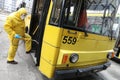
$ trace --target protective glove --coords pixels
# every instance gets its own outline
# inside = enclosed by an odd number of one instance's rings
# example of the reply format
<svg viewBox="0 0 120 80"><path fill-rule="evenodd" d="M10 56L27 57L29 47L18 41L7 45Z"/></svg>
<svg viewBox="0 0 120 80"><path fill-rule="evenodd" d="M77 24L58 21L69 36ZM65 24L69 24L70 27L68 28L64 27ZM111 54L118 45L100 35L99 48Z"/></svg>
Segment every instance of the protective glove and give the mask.
<svg viewBox="0 0 120 80"><path fill-rule="evenodd" d="M18 39L22 38L19 34L15 34L15 36L14 37Z"/></svg>

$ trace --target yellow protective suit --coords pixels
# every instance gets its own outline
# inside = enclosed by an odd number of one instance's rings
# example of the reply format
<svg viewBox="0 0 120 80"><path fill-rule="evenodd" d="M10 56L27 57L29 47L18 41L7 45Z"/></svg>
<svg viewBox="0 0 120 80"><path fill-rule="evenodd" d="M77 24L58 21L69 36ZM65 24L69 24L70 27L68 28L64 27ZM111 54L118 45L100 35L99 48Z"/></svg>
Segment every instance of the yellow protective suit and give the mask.
<svg viewBox="0 0 120 80"><path fill-rule="evenodd" d="M24 37L26 50L27 51L31 50L31 37L27 34L25 32L25 21L20 18L21 15L23 14L27 14L27 10L26 12L25 8L22 8L18 10L19 11L14 12L8 16L4 26L5 31L7 32L10 40L10 48L9 48L7 60L9 61L13 61L18 47L19 41L21 39L14 38L15 34L19 34L23 39Z"/></svg>

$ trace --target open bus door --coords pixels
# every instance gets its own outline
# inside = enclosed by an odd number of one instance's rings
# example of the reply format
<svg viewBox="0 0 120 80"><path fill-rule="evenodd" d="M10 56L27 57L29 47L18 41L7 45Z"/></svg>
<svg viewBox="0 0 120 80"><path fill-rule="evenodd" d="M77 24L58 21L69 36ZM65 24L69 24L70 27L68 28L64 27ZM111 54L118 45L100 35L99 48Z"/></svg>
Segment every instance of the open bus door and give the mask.
<svg viewBox="0 0 120 80"><path fill-rule="evenodd" d="M113 52L113 47L116 41L114 35L112 34L112 30L115 16L117 8L119 4L118 1L120 0L34 0L34 3L32 13L30 29L30 34L33 40L32 49L35 50L35 54L37 65L42 74L49 78L54 78L52 77L58 78L78 76L82 73L89 72L96 72L107 69L110 65L108 58L112 55L108 55ZM83 20L84 24L80 22L82 22ZM84 17L83 13L85 13Z"/></svg>
<svg viewBox="0 0 120 80"><path fill-rule="evenodd" d="M32 42L32 49L35 53L34 58L35 56L36 60L35 63L36 61L36 66L38 66L40 61L41 51L42 42L44 33L45 26L47 14L48 14L49 5L51 0L34 0L33 5L31 17L31 20L29 33L31 36L33 41Z"/></svg>

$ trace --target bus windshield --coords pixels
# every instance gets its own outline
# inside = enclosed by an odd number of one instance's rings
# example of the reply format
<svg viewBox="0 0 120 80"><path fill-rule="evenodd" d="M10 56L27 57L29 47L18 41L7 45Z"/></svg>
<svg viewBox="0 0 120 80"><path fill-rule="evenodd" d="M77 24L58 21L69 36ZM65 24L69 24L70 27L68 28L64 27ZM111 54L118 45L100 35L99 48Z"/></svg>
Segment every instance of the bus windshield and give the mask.
<svg viewBox="0 0 120 80"><path fill-rule="evenodd" d="M89 33L97 34L105 36L113 36L113 30L112 30L113 28L115 16L117 11L117 6L118 8L119 4L118 0L54 0L53 5L53 9L51 14L50 23L50 24L59 26L59 24L63 24L62 25L61 27L71 29L76 29L84 31L87 31ZM117 30L118 26L116 29Z"/></svg>

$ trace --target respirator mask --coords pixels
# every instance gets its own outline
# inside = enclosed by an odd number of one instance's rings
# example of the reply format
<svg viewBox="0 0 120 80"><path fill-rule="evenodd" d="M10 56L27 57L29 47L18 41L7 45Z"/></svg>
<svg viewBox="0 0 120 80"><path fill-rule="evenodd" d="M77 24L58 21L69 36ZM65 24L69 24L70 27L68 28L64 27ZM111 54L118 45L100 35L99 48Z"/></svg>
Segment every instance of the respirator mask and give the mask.
<svg viewBox="0 0 120 80"><path fill-rule="evenodd" d="M24 20L26 16L26 14L23 14L19 17L23 20Z"/></svg>

